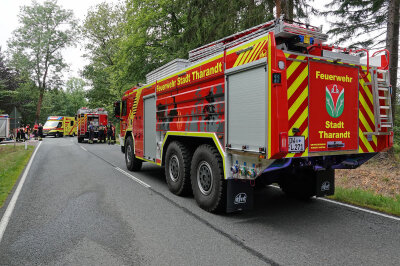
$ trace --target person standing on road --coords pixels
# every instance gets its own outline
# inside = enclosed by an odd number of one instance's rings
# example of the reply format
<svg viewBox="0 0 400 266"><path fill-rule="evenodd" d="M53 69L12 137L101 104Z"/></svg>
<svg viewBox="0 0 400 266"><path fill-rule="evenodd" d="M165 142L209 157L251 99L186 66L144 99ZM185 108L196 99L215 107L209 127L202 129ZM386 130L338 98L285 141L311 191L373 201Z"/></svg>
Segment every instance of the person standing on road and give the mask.
<svg viewBox="0 0 400 266"><path fill-rule="evenodd" d="M93 144L94 134L94 127L92 122L90 122L89 129L89 143L92 144Z"/></svg>
<svg viewBox="0 0 400 266"><path fill-rule="evenodd" d="M99 143L102 143L104 139L104 143L105 141L104 130L104 126L102 125L101 124L98 128L98 137Z"/></svg>
<svg viewBox="0 0 400 266"><path fill-rule="evenodd" d="M108 145L110 145L112 141L113 133L113 127L111 121L108 125L107 130L107 139Z"/></svg>
<svg viewBox="0 0 400 266"><path fill-rule="evenodd" d="M33 128L33 134L36 141L38 138L38 125L36 122Z"/></svg>
<svg viewBox="0 0 400 266"><path fill-rule="evenodd" d="M26 137L29 141L30 138L30 125L28 124L25 129Z"/></svg>
<svg viewBox="0 0 400 266"><path fill-rule="evenodd" d="M39 141L41 141L43 136L43 127L41 123L39 123L38 130Z"/></svg>
<svg viewBox="0 0 400 266"><path fill-rule="evenodd" d="M23 126L18 130L20 130L20 134L21 140L22 141L24 142L26 139L25 135L24 126Z"/></svg>

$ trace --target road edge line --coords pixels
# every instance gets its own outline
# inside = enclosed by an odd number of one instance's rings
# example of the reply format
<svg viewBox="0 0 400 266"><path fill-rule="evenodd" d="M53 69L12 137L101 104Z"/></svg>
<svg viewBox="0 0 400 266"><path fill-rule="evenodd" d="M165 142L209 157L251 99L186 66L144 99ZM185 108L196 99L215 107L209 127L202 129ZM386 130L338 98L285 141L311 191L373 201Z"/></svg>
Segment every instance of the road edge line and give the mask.
<svg viewBox="0 0 400 266"><path fill-rule="evenodd" d="M134 181L147 188L151 188L152 187L143 181L137 178L130 174L118 167L113 168L120 172L132 179Z"/></svg>
<svg viewBox="0 0 400 266"><path fill-rule="evenodd" d="M354 209L368 213L383 217L391 219L398 221L400 221L400 218L392 215L382 213L365 208L360 207L346 203L343 203L338 201L325 198L318 197L315 199L338 205L353 209ZM280 187L279 186L271 185L269 186L280 189Z"/></svg>
<svg viewBox="0 0 400 266"><path fill-rule="evenodd" d="M15 191L0 221L0 243L1 243L3 236L16 204L17 200L22 189L22 188L31 166L34 158L42 142L40 142L38 146L36 148L29 161L27 166Z"/></svg>

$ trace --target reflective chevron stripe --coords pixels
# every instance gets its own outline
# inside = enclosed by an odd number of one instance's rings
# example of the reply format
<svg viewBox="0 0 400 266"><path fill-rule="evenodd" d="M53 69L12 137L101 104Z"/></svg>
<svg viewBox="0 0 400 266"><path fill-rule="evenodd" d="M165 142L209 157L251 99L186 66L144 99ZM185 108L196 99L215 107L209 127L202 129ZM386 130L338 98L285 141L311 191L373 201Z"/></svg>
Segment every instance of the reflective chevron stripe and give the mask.
<svg viewBox="0 0 400 266"><path fill-rule="evenodd" d="M367 82L371 82L371 76L370 74L363 78L359 77L359 153L372 152L378 151L377 148L377 137L374 135L372 135L372 140L368 141L367 137L364 132L375 132L375 119L374 115L372 89L371 85L366 85ZM363 69L367 69L364 66Z"/></svg>
<svg viewBox="0 0 400 266"><path fill-rule="evenodd" d="M285 156L288 157L295 157L308 156L308 63L304 62L295 61L287 60L287 72L288 100L288 121L289 137L294 135L292 129L297 127L300 131L300 135L305 136L305 144L306 150L302 153L290 153ZM306 56L300 56L288 54L285 54L286 57L292 59L304 60Z"/></svg>

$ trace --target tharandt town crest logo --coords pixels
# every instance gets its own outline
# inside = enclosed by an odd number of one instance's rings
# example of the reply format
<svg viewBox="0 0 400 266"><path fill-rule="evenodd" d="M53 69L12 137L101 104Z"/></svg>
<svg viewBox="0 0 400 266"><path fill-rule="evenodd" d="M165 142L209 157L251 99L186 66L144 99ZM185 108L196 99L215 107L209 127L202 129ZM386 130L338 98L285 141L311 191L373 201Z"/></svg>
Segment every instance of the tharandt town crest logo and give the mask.
<svg viewBox="0 0 400 266"><path fill-rule="evenodd" d="M344 89L341 85L335 84L330 84L326 86L326 108L328 113L331 117L336 118L342 115L344 108Z"/></svg>

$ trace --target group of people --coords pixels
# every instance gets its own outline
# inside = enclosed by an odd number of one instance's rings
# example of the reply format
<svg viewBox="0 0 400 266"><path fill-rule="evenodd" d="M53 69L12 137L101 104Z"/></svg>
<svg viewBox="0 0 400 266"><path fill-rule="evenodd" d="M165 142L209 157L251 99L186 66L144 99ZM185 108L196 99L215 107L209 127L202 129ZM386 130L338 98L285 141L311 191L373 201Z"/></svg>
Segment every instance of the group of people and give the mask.
<svg viewBox="0 0 400 266"><path fill-rule="evenodd" d="M21 141L23 142L30 139L32 134L35 139L37 139L41 140L43 136L43 128L42 124L35 124L33 128L34 129L31 129L29 124L16 129L16 141Z"/></svg>
<svg viewBox="0 0 400 266"><path fill-rule="evenodd" d="M115 128L114 126L111 122L106 126L101 125L97 127L98 135L98 140L100 143L104 142L104 143L108 142L108 145L116 143L115 142ZM92 144L94 139L96 127L94 126L92 122L89 125L89 143L91 143Z"/></svg>

